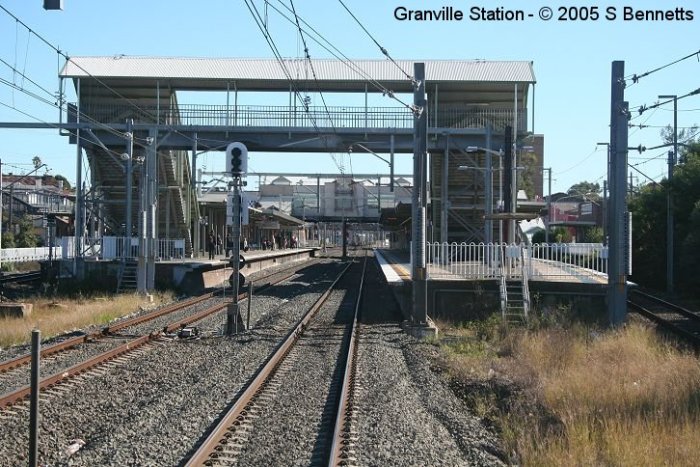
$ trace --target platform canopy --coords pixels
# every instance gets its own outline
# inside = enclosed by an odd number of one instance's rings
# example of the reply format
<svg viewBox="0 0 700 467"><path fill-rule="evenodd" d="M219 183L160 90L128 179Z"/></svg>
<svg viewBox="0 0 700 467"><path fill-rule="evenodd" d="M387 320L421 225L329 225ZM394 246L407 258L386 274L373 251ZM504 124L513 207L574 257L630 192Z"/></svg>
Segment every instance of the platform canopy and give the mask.
<svg viewBox="0 0 700 467"><path fill-rule="evenodd" d="M62 78L81 79L81 85L95 81L97 86L104 88L105 84L116 89L134 90L140 88L152 90L158 81L161 86L179 90L290 91L290 81L285 68L299 88L334 92L380 92L380 86L397 93L413 93L413 85L404 72L412 74L414 62L424 62L426 66L426 81L429 93L438 88L441 102L460 99L467 93L473 96L475 92L488 99L488 94L509 93L518 85L520 98L527 94L528 85L536 82L531 61L443 60L396 60L397 65L387 60L357 60L315 59L312 66L318 79L314 80L308 60L302 59L284 59L284 68L276 59L246 58L189 58L130 56L105 56L71 57L60 72Z"/></svg>

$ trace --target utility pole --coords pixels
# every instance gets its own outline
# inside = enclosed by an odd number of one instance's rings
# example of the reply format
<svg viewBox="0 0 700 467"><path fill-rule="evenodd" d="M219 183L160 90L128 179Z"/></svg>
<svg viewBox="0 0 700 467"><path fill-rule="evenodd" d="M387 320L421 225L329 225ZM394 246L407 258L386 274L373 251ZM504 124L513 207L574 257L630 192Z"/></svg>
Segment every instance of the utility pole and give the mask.
<svg viewBox="0 0 700 467"><path fill-rule="evenodd" d="M673 187L672 185L674 169L677 160L678 148L678 142L677 137L678 133L677 120L677 95L659 95L659 99L673 99L674 105L674 121L673 150L668 153L668 180L667 203L667 228L666 241L667 245L666 254L666 290L668 294L673 294L674 290L674 204L672 191Z"/></svg>
<svg viewBox="0 0 700 467"><path fill-rule="evenodd" d="M425 220L427 197L425 190L427 185L426 161L427 143L427 121L425 83L425 63L414 63L414 136L412 214L412 300L413 304L412 315L414 323L427 323L427 278L425 240L426 225Z"/></svg>
<svg viewBox="0 0 700 467"><path fill-rule="evenodd" d="M621 325L626 318L627 300L626 263L625 259L628 241L625 234L626 228L625 222L627 209L626 196L626 174L628 162L628 125L629 117L628 104L624 99L625 84L624 79L624 61L614 61L612 65L611 94L610 172L607 177L610 182L610 230L608 284L608 315L610 324L615 327Z"/></svg>

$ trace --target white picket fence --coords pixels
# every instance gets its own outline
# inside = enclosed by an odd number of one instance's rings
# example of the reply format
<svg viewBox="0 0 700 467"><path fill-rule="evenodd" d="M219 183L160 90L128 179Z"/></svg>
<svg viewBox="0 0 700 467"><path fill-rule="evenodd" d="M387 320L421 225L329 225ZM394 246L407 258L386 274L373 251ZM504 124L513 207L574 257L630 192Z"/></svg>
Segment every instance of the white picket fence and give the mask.
<svg viewBox="0 0 700 467"><path fill-rule="evenodd" d="M452 278L486 279L499 277L520 278L525 267L529 279L559 277L583 276L598 277L607 273L608 248L598 243L558 244L545 244L527 245L523 244L475 243L435 243L427 243L427 267L428 277L433 279Z"/></svg>

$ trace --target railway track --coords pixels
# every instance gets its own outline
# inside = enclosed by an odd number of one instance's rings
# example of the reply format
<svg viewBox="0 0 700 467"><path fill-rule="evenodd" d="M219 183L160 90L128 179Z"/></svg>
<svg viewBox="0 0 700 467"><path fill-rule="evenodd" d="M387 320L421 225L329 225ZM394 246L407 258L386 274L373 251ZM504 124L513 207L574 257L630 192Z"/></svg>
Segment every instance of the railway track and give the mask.
<svg viewBox="0 0 700 467"><path fill-rule="evenodd" d="M2 274L0 277L0 283L4 284L15 283L22 283L33 282L41 279L41 271L30 271L24 273Z"/></svg>
<svg viewBox="0 0 700 467"><path fill-rule="evenodd" d="M685 339L691 343L697 348L700 348L700 314L647 293L635 290L630 292L628 299L628 307L632 310L653 321L663 328Z"/></svg>
<svg viewBox="0 0 700 467"><path fill-rule="evenodd" d="M42 349L41 358L56 358L61 353L87 343L94 343L99 340L118 337L118 333L158 319L194 306L195 311L170 322L161 328L153 329L135 337L127 335L126 342L117 345L107 344L110 348L79 363L62 369L40 381L40 389L43 390L80 375L92 369L121 357L161 338L166 335L221 311L227 306L229 300L222 300L200 310L196 310L197 305L213 298L217 294L212 292L166 306L148 313L123 320L92 333L74 337ZM258 291L282 282L314 263L307 262L302 265L296 265L277 271L256 279ZM31 356L27 354L0 363L0 382L4 376L11 378L19 371L27 372ZM11 406L25 399L29 395L30 387L26 385L0 396L0 408ZM247 299L248 293L239 293L239 300Z"/></svg>
<svg viewBox="0 0 700 467"><path fill-rule="evenodd" d="M240 392L231 406L187 461L186 466L241 465L259 465L267 460L273 464L281 464L278 456L291 455L296 461L316 465L345 465L353 457L351 426L353 417L358 330L358 317L366 264L366 257L362 264L351 262L306 313L250 381ZM277 451L273 453L271 439L279 440L274 444ZM304 388L300 394L293 394L299 388Z"/></svg>

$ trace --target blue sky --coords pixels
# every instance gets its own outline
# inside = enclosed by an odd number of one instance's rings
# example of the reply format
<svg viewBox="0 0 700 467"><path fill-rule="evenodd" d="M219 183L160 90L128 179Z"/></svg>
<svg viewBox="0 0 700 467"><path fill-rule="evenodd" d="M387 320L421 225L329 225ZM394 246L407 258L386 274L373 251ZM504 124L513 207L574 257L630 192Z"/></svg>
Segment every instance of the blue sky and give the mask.
<svg viewBox="0 0 700 467"><path fill-rule="evenodd" d="M639 10L684 7L687 11L697 7L692 21L609 21L604 19L606 7L615 7L620 15L625 2L588 3L599 7L601 17L597 21L557 22L559 4L545 2L483 0L479 3L433 0L344 0L375 39L396 59L457 59L532 60L537 80L535 100L535 132L545 134L545 165L553 168L554 190L563 190L582 180L600 182L605 178L606 149L595 144L609 140L610 69L612 60L625 60L627 75L643 73L700 50L700 6L689 0L659 8L659 1L627 1ZM273 57L270 50L243 1L203 0L193 2L165 0L123 1L64 0L64 11L44 11L41 0L0 0L1 4L67 55L138 55L240 57ZM31 170L31 159L37 154L56 173L75 181L75 148L53 130L18 131L1 129L0 157L14 173ZM63 63L50 48L0 10L0 58L52 93L57 90L57 73ZM383 58L379 50L336 0L296 0L296 12L350 58ZM628 88L626 95L631 107L654 104L660 94L685 94L700 87L700 63L697 56L650 75ZM522 22L404 22L394 19L393 10L399 6L415 9L451 6L468 14L471 6L519 8L535 15ZM0 83L0 121L57 121L59 111ZM671 103L631 121L651 127L630 130L630 146L661 144L658 128L674 121ZM270 9L268 13L269 29L283 56L300 57L304 55L295 29ZM660 179L666 171L666 149L630 154L630 162L652 179ZM298 162L286 156L254 155L249 164L254 171L300 171ZM700 123L700 95L679 101L679 128ZM371 156L353 153L351 163L353 172L375 172L386 167ZM52 98L0 62L0 78L33 90L48 100ZM329 155L308 156L305 165L311 172L337 170ZM201 160L209 170L223 170L222 154L211 154ZM538 10L545 5L555 10L555 18L547 22L538 18ZM411 156L400 156L396 172L411 172ZM309 52L313 58L329 57L328 53L309 41ZM255 4L263 11L264 1L256 0ZM645 177L633 171L641 183ZM5 106L15 107L31 117Z"/></svg>

